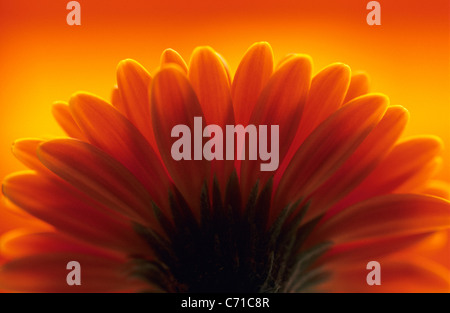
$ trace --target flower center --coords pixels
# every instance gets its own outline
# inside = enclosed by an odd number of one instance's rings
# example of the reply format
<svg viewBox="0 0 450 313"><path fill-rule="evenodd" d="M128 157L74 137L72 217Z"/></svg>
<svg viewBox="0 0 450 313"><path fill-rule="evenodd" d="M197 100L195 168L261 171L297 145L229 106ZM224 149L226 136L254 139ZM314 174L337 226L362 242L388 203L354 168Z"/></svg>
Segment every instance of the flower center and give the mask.
<svg viewBox="0 0 450 313"><path fill-rule="evenodd" d="M145 238L157 257L152 260L136 257L134 261L134 273L156 287L169 292L297 292L307 290L321 281L327 275L322 271L310 267L318 257L330 247L329 243L320 244L308 249L302 249L306 239L320 218L300 224L308 206L299 207L298 203L287 206L274 222L268 225L272 190L271 179L259 193L258 182L254 187L244 209L241 204L241 197L238 179L234 172L229 181L223 198L215 182L210 194L205 186L200 198L201 218L198 222L185 200L177 191L170 195L170 204L173 218L173 222L167 219L156 206L155 211L168 238L162 237L153 231L140 225L136 225L135 230Z"/></svg>

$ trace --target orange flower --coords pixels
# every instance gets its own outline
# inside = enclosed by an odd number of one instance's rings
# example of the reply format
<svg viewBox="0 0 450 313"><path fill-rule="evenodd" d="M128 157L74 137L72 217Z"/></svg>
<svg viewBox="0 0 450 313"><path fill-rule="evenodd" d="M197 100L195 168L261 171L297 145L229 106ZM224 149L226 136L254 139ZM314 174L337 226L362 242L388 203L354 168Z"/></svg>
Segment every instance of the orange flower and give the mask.
<svg viewBox="0 0 450 313"><path fill-rule="evenodd" d="M441 140L430 136L399 140L409 117L404 107L390 105L387 96L368 93L368 80L365 74L353 74L345 64L331 64L311 78L312 64L310 57L296 54L288 55L274 68L272 51L268 43L256 43L246 52L233 78L223 57L207 46L195 49L188 66L175 51L168 49L162 55L160 68L154 78L134 60L121 61L117 70L117 87L113 92L111 104L88 93L77 93L66 103L55 103L53 111L55 118L71 138L48 140L29 139L16 141L12 153L32 171L12 174L3 182L3 193L12 205L45 223L7 233L2 238L0 288L16 291L147 291L192 292L217 291L248 292L351 291L450 291L449 269L425 257L411 259L411 254L429 246L426 242L450 226L450 206L445 186L430 183L440 164ZM173 127L182 124L194 129L194 116L223 128L228 124L279 125L279 168L273 172L260 170L261 160L174 160L171 153ZM82 266L82 285L74 287L66 284L66 263L77 260ZM368 286L366 264L373 259L381 264L382 286Z"/></svg>

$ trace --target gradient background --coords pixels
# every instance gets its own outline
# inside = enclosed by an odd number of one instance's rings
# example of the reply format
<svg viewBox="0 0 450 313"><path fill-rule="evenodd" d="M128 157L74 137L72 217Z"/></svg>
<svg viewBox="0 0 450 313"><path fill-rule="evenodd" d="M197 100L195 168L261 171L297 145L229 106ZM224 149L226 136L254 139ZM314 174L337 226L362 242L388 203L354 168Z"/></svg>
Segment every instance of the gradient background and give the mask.
<svg viewBox="0 0 450 313"><path fill-rule="evenodd" d="M192 0L141 1L137 0L117 1L81 0L81 26L67 26L66 21L68 0L0 0L0 179L13 171L25 169L11 154L10 147L14 140L25 137L50 137L63 135L50 113L52 103L57 100L66 100L76 91L89 91L107 99L115 82L115 67L122 58L134 58L152 72L158 65L161 52L168 47L175 49L187 60L195 46L210 45L227 59L233 73L246 49L255 41L268 41L272 46L277 60L291 52L307 53L314 59L314 72L333 62L339 61L348 64L354 70L365 70L371 77L371 90L384 93L390 97L391 103L404 105L412 114L405 135L436 134L446 143L444 170L440 177L450 182L450 127L449 0L414 1L402 0L381 1L381 26L366 25L367 0L315 1L287 0L268 1L262 0L240 1ZM0 214L0 233L18 225L19 221L1 209Z"/></svg>

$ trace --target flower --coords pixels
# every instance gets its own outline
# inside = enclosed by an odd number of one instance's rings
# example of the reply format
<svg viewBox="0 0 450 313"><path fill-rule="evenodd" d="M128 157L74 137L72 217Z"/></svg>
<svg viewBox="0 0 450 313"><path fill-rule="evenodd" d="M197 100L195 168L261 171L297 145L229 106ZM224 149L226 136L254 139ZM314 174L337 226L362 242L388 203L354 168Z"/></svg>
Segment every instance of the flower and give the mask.
<svg viewBox="0 0 450 313"><path fill-rule="evenodd" d="M312 62L309 56L292 53L281 60L274 70L272 48L266 43L256 43L246 52L233 78L223 58L210 47L195 48L188 66L178 53L170 49L163 51L160 67L153 77L134 60L124 60L117 66L117 86L113 91L111 104L89 93L75 93L67 103L57 102L52 109L55 118L70 137L50 140L26 139L15 142L12 149L16 157L29 167L30 171L12 174L3 181L3 193L13 207L41 221L26 229L18 229L3 235L0 288L16 291L141 291L202 292L407 291L412 280L421 291L449 290L450 272L431 260L410 258L411 252L450 226L450 207L444 187L429 185L440 163L441 140L430 135L399 140L408 119L408 113L404 107L390 105L387 96L368 92L368 80L366 74L352 73L346 64L331 64L312 77ZM174 160L171 154L173 126L185 125L194 130L194 117L223 128L227 125L279 125L279 168L275 171L260 171L261 160ZM368 286L366 263L374 260L381 264L382 286ZM67 285L67 264L76 260L82 267L81 286Z"/></svg>

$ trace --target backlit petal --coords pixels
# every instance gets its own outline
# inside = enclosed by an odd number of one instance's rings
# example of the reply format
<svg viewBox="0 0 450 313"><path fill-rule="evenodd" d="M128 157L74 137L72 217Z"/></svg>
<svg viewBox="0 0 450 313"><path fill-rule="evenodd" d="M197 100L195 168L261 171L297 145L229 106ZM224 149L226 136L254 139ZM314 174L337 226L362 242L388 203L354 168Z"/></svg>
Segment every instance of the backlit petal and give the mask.
<svg viewBox="0 0 450 313"><path fill-rule="evenodd" d="M408 120L409 116L408 112L402 107L398 106L393 106L388 108L383 118L368 136L364 140L352 155L330 179L311 195L311 206L307 214L312 217L323 213L334 204L355 188L361 181L365 179L386 156L390 151L404 129Z"/></svg>
<svg viewBox="0 0 450 313"><path fill-rule="evenodd" d="M365 270L368 259L357 263L352 263L352 267L345 267L333 266L327 269L332 270L332 275L329 280L319 287L321 291L342 292L352 293L357 292L364 292L403 293L448 293L450 290L450 271L438 263L423 258L419 258L415 255L409 255L399 259L393 259L384 261L380 261L381 271L381 285L376 285L372 286L367 284L365 275L369 274L369 270Z"/></svg>
<svg viewBox="0 0 450 313"><path fill-rule="evenodd" d="M153 122L157 143L163 160L169 173L175 184L186 199L194 208L198 208L202 184L209 179L209 161L201 160L202 154L199 161L194 159L194 150L195 148L194 137L196 137L194 126L194 117L200 117L202 122L201 133L206 124L203 113L194 91L191 86L186 76L177 67L166 67L156 74L152 86L151 98ZM177 139L171 136L173 128L178 125L185 125L189 128L191 135L191 160L183 160L176 161L172 155L172 145ZM197 138L203 136L199 132ZM200 145L200 147L201 153L204 151Z"/></svg>
<svg viewBox="0 0 450 313"><path fill-rule="evenodd" d="M228 124L234 124L233 109L231 99L230 88L226 72L222 62L214 50L209 47L198 47L193 52L190 63L189 79L201 105L207 124L216 124L222 127Z"/></svg>
<svg viewBox="0 0 450 313"><path fill-rule="evenodd" d="M46 167L65 180L94 199L114 210L144 225L155 225L155 220L151 208L151 197L142 185L124 166L104 152L97 148L91 145L80 141L69 139L57 139L42 143L38 150L38 157Z"/></svg>
<svg viewBox="0 0 450 313"><path fill-rule="evenodd" d="M40 161L37 156L37 150L39 146L43 141L39 139L22 139L14 142L12 146L12 152L16 158L29 168L41 172L49 172L47 168Z"/></svg>
<svg viewBox="0 0 450 313"><path fill-rule="evenodd" d="M117 86L116 86L112 89L111 96L111 103L122 115L127 116L126 109L124 104L119 90Z"/></svg>
<svg viewBox="0 0 450 313"><path fill-rule="evenodd" d="M338 63L328 66L314 76L311 82L311 86L307 100L299 131L298 147L311 132L323 121L334 112L339 109L342 104L350 82L350 69L347 65Z"/></svg>
<svg viewBox="0 0 450 313"><path fill-rule="evenodd" d="M226 125L234 125L234 115L230 89L229 78L224 66L223 62L214 50L209 47L198 47L193 52L190 63L189 78L191 83L200 103L207 125L212 124L220 126L224 131ZM228 180L234 168L234 162L231 160L225 160L226 150L226 139L223 135L222 145L223 149L223 160L213 161L212 166L212 170L218 181L222 191L224 191Z"/></svg>
<svg viewBox="0 0 450 313"><path fill-rule="evenodd" d="M52 113L55 119L64 131L71 137L83 140L85 139L84 135L74 120L71 114L67 103L59 102L52 105Z"/></svg>
<svg viewBox="0 0 450 313"><path fill-rule="evenodd" d="M289 202L294 201L306 196L331 177L353 153L381 119L387 108L388 99L381 95L369 95L356 99L333 114L318 127L305 141L295 154L284 174L278 187L275 202L277 208L282 208Z"/></svg>
<svg viewBox="0 0 450 313"><path fill-rule="evenodd" d="M281 177L293 156L305 139L316 127L341 106L349 85L350 77L350 69L346 64L336 63L325 68L313 77L301 121L295 136L290 145L286 156L278 171L276 181ZM291 55L286 63L294 56Z"/></svg>
<svg viewBox="0 0 450 313"><path fill-rule="evenodd" d="M376 196L393 192L409 181L417 182L420 187L425 182L424 177L429 178L429 174L436 165L435 157L442 152L442 141L435 137L415 137L404 141L396 145L387 156L373 171L368 177L347 196L338 203L329 213L334 214L342 209L360 201ZM415 180L416 176L420 178Z"/></svg>
<svg viewBox="0 0 450 313"><path fill-rule="evenodd" d="M162 66L170 64L175 64L179 66L186 75L188 72L188 68L186 63L183 58L179 55L179 53L174 50L169 48L169 49L164 50L161 56L161 60L160 62Z"/></svg>
<svg viewBox="0 0 450 313"><path fill-rule="evenodd" d="M434 180L431 180L426 183L418 192L422 193L436 196L441 197L445 199L450 200L450 183L447 182L442 180L436 180L438 179Z"/></svg>
<svg viewBox="0 0 450 313"><path fill-rule="evenodd" d="M156 148L155 138L153 133L152 120L150 112L149 96L148 94L151 81L151 76L140 64L133 60L128 59L120 62L117 68L117 82L123 104L126 112L126 116L140 131L152 146L154 148Z"/></svg>
<svg viewBox="0 0 450 313"><path fill-rule="evenodd" d="M101 99L89 94L78 93L70 99L70 108L76 121L91 143L106 152L124 165L147 189L153 200L159 205L167 204L168 198L168 189L170 184L169 180L157 155L140 132L132 124L110 105Z"/></svg>
<svg viewBox="0 0 450 313"><path fill-rule="evenodd" d="M384 236L404 235L430 232L442 229L446 229L450 227L450 203L443 199L424 195L406 194L392 194L373 198L355 205L346 209L331 217L319 225L314 233L315 239L320 241L320 238L326 238L336 243L373 238Z"/></svg>
<svg viewBox="0 0 450 313"><path fill-rule="evenodd" d="M283 160L292 141L297 130L303 111L310 84L310 80L312 68L312 62L309 57L301 55L296 55L284 63L272 76L263 90L251 116L249 124L257 127L260 125L267 125L267 141L268 150L271 146L271 125L278 125L279 129L278 154L278 164ZM241 164L241 183L243 190L243 194L248 194L258 178L263 186L268 178L274 174L279 164L274 170L261 172L260 163L267 163L267 161L258 160L252 161L247 157ZM248 143L246 149L248 150Z"/></svg>
<svg viewBox="0 0 450 313"><path fill-rule="evenodd" d="M142 241L136 235L129 221L123 216L103 207L82 194L71 186L59 180L49 179L41 175L33 174L20 174L8 177L3 184L3 192L11 202L19 206L28 213L54 226L59 230L90 243L94 243L104 247L122 250L128 253L137 253L142 251L145 247Z"/></svg>
<svg viewBox="0 0 450 313"><path fill-rule="evenodd" d="M8 262L0 267L0 288L6 288L10 290L18 290L24 292L102 292L125 291L137 285L136 281L129 278L125 261L106 256L101 258L97 255L77 253L46 253L19 258ZM77 261L81 266L81 285L71 286L67 284L66 278L70 271L65 268L70 261Z"/></svg>
<svg viewBox="0 0 450 313"><path fill-rule="evenodd" d="M6 233L1 236L0 241L3 256L9 259L57 251L60 252L90 253L102 255L107 251L96 246L86 244L73 238L61 233L49 230L36 230L26 228L28 229L15 229ZM107 252L109 253L114 254L113 252Z"/></svg>
<svg viewBox="0 0 450 313"><path fill-rule="evenodd" d="M346 103L357 97L361 96L368 93L369 91L369 78L367 74L362 72L358 73L354 73L351 78L350 84L346 95L344 101L344 103Z"/></svg>
<svg viewBox="0 0 450 313"><path fill-rule="evenodd" d="M242 59L236 71L232 86L232 97L236 124L241 124L246 125L248 122L261 92L268 81L273 71L273 55L272 50L269 44L265 42L256 43L250 47Z"/></svg>
<svg viewBox="0 0 450 313"><path fill-rule="evenodd" d="M385 257L402 250L415 245L423 241L432 236L433 233L421 233L412 235L392 237L392 236L377 238L370 240L367 239L333 245L334 246L318 260L315 266L320 266L330 264L334 266L350 267L354 263L371 260L378 260Z"/></svg>

